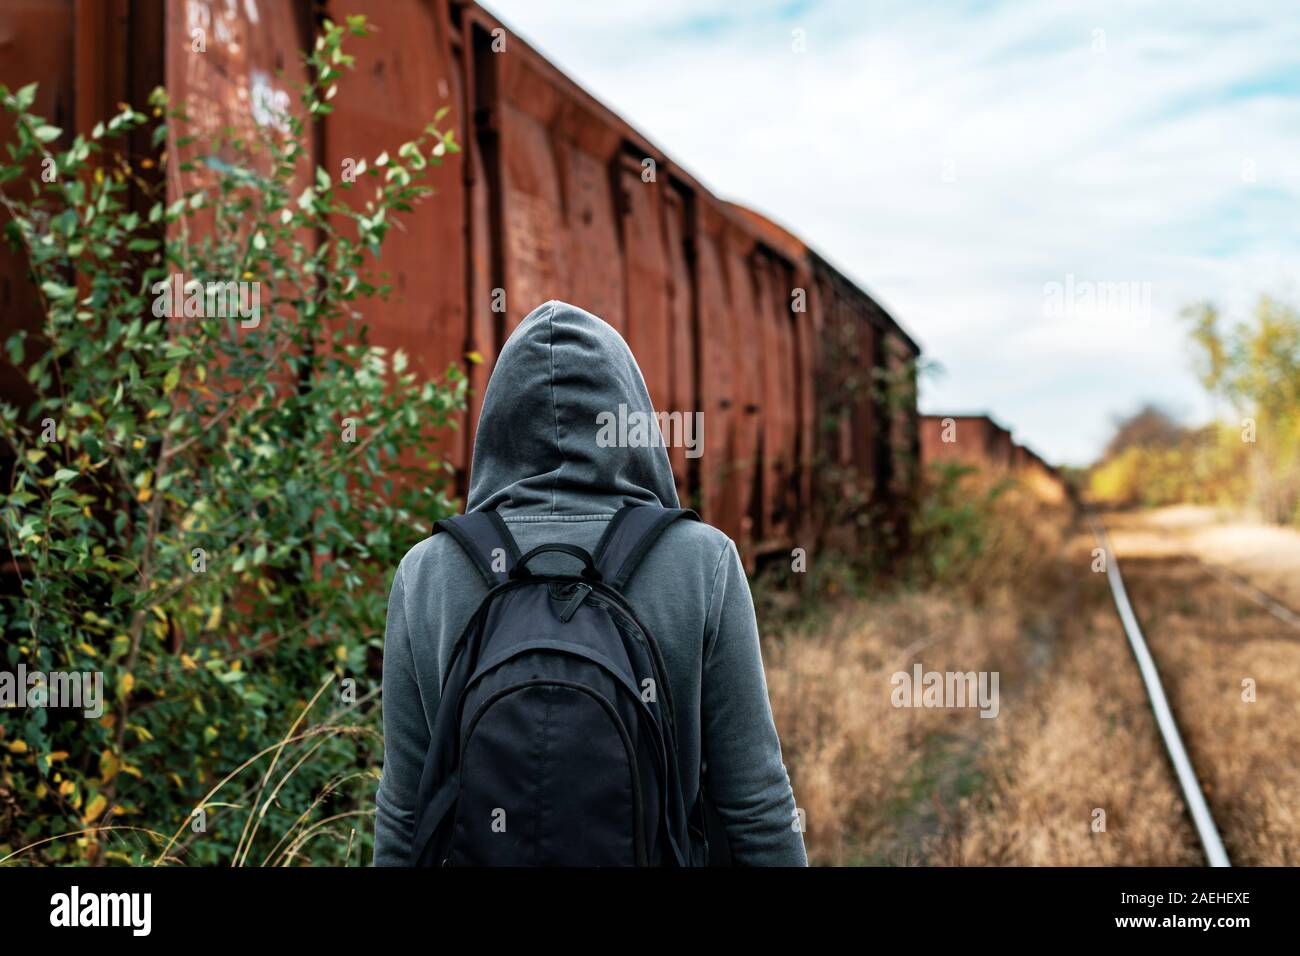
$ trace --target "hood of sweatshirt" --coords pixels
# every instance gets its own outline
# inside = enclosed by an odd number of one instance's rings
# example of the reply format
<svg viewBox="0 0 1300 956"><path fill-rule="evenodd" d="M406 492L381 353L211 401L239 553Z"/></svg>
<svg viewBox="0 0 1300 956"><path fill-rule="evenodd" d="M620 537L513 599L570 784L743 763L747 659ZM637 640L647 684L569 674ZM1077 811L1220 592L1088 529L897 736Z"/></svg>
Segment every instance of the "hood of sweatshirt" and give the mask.
<svg viewBox="0 0 1300 956"><path fill-rule="evenodd" d="M625 504L656 504L671 508L680 506L668 457L660 437L643 376L627 344L616 330L599 318L569 304L552 300L533 310L515 330L499 354L487 386L474 443L467 511L496 510L502 514L562 515L612 513Z"/></svg>

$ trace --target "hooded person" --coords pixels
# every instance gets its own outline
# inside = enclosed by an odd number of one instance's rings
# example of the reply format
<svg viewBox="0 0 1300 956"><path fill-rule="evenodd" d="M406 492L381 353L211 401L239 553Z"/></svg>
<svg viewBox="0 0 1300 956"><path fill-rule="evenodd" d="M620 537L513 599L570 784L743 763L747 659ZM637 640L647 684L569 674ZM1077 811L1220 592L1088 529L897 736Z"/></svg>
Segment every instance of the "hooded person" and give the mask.
<svg viewBox="0 0 1300 956"><path fill-rule="evenodd" d="M592 551L614 514L625 505L680 507L669 460L661 441L616 448L600 438L600 423L626 406L627 416L655 414L641 372L622 337L601 319L566 303L549 301L528 314L501 351L487 387L474 444L467 512L497 511L524 553L541 544L562 543ZM769 703L752 598L736 546L724 533L698 521L676 521L669 527L644 559L624 593L639 620L658 642L672 695L679 777L684 793L697 793L705 764L704 788L724 832L732 863L742 865L807 865L801 830ZM383 664L384 767L378 792L374 856L375 865L407 865L415 826L420 779L453 647L488 591L471 560L449 535L439 533L414 546L396 569L389 602ZM564 572L568 557L547 552L536 559L537 571Z"/></svg>

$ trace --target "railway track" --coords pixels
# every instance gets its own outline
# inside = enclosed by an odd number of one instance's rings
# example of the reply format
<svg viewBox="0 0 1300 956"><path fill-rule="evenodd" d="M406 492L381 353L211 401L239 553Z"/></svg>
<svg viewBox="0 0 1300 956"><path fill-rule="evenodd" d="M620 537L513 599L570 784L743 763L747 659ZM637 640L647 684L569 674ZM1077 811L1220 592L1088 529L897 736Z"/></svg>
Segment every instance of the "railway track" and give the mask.
<svg viewBox="0 0 1300 956"><path fill-rule="evenodd" d="M1168 702L1160 676L1125 588L1118 560L1100 516L1089 510L1087 517L1105 557L1105 570L1112 597L1135 659L1166 750L1183 794L1185 804L1199 837L1208 865L1215 867L1227 867L1231 865L1218 828L1205 797L1203 788L1187 753L1180 730Z"/></svg>
<svg viewBox="0 0 1300 956"><path fill-rule="evenodd" d="M1226 568L1197 557L1196 562L1207 575L1228 586L1278 619L1300 631L1300 614L1272 596Z"/></svg>

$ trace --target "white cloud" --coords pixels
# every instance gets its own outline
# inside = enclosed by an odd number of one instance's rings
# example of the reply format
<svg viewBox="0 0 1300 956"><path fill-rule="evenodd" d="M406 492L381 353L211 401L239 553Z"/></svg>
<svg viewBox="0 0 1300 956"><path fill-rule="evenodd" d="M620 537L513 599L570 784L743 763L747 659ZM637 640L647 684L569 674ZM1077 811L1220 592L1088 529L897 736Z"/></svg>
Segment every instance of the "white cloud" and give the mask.
<svg viewBox="0 0 1300 956"><path fill-rule="evenodd" d="M948 373L926 384L921 403L926 410L988 409L1050 460L1084 462L1104 443L1112 414L1156 398L1197 419L1210 411L1189 367L1179 308L1206 297L1243 310L1260 291L1285 291L1300 262L1294 211L1300 192L1300 25L1283 4L950 4L947 13L930 4L836 2L739 4L697 0L656 3L489 0L489 9L721 195L747 204L788 226L876 295ZM1044 283L1083 280L1149 282L1153 316L1138 330L1121 323L1053 320L1043 316ZM793 29L804 30L806 53L791 52ZM1105 52L1094 52L1095 30L1104 30Z"/></svg>

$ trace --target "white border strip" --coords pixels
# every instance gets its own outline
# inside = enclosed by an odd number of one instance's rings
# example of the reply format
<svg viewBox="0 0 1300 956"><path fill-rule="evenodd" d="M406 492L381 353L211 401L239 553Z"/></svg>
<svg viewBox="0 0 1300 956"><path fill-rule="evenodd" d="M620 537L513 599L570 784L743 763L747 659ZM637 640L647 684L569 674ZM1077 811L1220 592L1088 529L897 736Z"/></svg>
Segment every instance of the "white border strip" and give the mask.
<svg viewBox="0 0 1300 956"><path fill-rule="evenodd" d="M1099 518L1089 513L1094 533L1105 552L1107 576L1116 606L1142 677L1167 751L1175 770L1190 814L1204 849L1208 864L1213 867L1231 866L1224 846L1185 748L1175 720L1170 709L1159 675L1125 590L1118 563L1107 533Z"/></svg>

